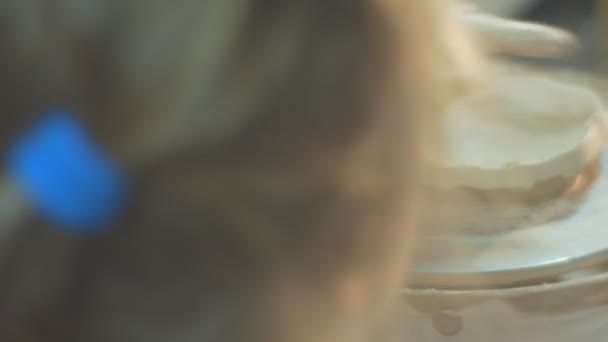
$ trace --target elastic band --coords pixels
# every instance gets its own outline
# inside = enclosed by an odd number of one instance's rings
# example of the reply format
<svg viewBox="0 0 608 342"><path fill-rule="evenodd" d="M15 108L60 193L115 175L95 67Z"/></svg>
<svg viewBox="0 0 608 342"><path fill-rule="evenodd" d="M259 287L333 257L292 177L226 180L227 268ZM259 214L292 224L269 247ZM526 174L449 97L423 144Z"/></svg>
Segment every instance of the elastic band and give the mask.
<svg viewBox="0 0 608 342"><path fill-rule="evenodd" d="M124 204L127 195L125 176L119 169L95 144L84 128L75 117L64 111L52 111L43 116L41 120L14 145L9 154L8 165L9 172L29 199L34 207L42 216L53 224L73 232L82 233L99 232L110 224Z"/></svg>

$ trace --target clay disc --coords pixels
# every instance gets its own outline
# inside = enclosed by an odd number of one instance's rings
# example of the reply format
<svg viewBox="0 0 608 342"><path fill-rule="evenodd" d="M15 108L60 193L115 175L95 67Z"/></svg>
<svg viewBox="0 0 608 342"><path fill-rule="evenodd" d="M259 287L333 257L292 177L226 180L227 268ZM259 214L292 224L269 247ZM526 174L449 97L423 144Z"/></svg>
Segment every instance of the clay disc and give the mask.
<svg viewBox="0 0 608 342"><path fill-rule="evenodd" d="M442 140L441 148L429 145L426 155L432 171L429 181L431 186L439 188L469 187L479 189L526 189L541 181L556 177L572 177L591 161L596 159L605 144L602 136L606 121L601 103L594 93L584 88L542 78L524 77L497 81L489 88L474 93L454 103L442 119L440 123Z"/></svg>

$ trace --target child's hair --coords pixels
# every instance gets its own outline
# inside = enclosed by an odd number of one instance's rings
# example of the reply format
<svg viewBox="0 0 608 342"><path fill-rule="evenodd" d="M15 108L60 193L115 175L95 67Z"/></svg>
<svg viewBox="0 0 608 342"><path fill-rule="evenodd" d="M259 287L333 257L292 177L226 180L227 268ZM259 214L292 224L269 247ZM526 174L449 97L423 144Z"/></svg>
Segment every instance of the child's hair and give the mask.
<svg viewBox="0 0 608 342"><path fill-rule="evenodd" d="M418 151L438 102L433 74L440 42L436 1L394 0L5 0L0 3L1 142L4 149L45 109L58 105L76 112L101 146L126 169L133 189L124 213L103 236L77 237L35 215L15 225L3 221L0 260L0 341L166 342L207 341L338 341L362 334L399 287L404 269L419 166ZM0 194L2 214L11 210L11 182Z"/></svg>

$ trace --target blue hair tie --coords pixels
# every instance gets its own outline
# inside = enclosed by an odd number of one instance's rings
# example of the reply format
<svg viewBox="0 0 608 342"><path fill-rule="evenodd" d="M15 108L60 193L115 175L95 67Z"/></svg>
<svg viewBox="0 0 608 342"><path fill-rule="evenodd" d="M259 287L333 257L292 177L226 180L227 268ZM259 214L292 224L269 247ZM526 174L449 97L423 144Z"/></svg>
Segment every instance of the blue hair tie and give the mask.
<svg viewBox="0 0 608 342"><path fill-rule="evenodd" d="M9 153L8 166L10 174L36 210L48 221L69 231L80 233L94 233L102 230L109 225L124 204L127 194L125 177L95 144L84 128L75 117L64 111L52 111L43 116L41 120L14 145Z"/></svg>

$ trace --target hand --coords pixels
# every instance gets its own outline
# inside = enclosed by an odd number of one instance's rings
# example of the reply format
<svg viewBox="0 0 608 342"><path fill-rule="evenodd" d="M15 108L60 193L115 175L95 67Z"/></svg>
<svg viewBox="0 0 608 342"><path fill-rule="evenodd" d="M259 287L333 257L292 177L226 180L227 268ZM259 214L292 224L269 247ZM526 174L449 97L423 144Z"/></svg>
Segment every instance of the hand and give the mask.
<svg viewBox="0 0 608 342"><path fill-rule="evenodd" d="M540 24L530 23L507 19L483 13L473 6L466 6L461 16L466 26L470 28L483 48L488 52L505 54L523 57L547 57L554 58L566 56L576 51L579 45L575 36L564 30Z"/></svg>

